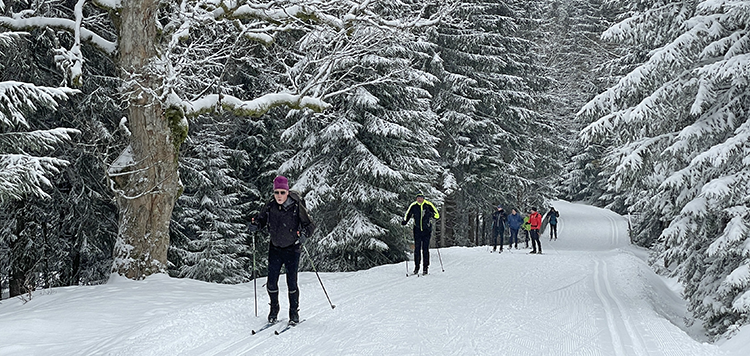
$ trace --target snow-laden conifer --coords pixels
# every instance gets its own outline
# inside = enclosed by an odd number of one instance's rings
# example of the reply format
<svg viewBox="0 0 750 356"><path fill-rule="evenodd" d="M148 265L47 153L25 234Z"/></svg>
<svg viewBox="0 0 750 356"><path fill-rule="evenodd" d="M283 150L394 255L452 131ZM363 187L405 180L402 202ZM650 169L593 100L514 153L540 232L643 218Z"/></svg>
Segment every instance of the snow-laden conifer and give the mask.
<svg viewBox="0 0 750 356"><path fill-rule="evenodd" d="M176 204L173 216L173 236L179 236L173 241L171 250L176 276L221 283L239 283L249 280L252 276L249 267L249 251L247 227L244 217L241 198L247 190L245 183L237 178L238 174L229 163L234 160L241 161L248 161L247 153L226 147L226 132L221 133L222 124L218 127L209 118L203 118L197 124L194 133L187 141L184 154L181 160L181 176L186 188Z"/></svg>
<svg viewBox="0 0 750 356"><path fill-rule="evenodd" d="M652 1L606 32L604 36L621 41L640 41L654 45L645 62L587 104L579 114L596 119L581 133L585 142L605 142L609 145L606 164L612 174L607 179L608 192L623 197L623 203L639 216L635 240L643 244L656 246L660 252L657 263L677 275L685 285L685 294L696 317L701 317L711 336L717 336L747 322L747 274L750 219L747 209L750 181L748 102L748 27L750 4L746 1L702 1L701 3Z"/></svg>
<svg viewBox="0 0 750 356"><path fill-rule="evenodd" d="M29 83L13 81L0 81L0 202L22 198L27 195L43 197L49 197L42 188L50 186L49 176L59 172L59 168L66 165L66 161L52 157L36 155L33 153L50 152L58 144L69 141L72 135L78 130L59 128L47 130L21 131L30 128L29 120L33 112L42 108L55 109L59 101L67 99L78 91L68 88L62 88L39 86ZM9 32L0 34L0 47L6 52L23 34Z"/></svg>
<svg viewBox="0 0 750 356"><path fill-rule="evenodd" d="M282 139L289 143L295 153L282 164L280 173L291 173L293 188L303 192L317 224L316 236L310 242L313 253L321 260L315 263L320 268L339 270L354 270L405 259L405 232L400 223L406 208L420 189L436 203L442 197L432 184L441 172L437 159L435 129L439 122L429 107L430 94L424 89L434 81L434 77L414 67L413 63L422 56L418 39L410 30L418 26L421 3L378 2L373 10L389 21L387 26L376 28L354 28L350 36L342 37L332 32L310 33L303 41L307 53L320 53L346 47L344 41L354 41L351 53L343 53L338 61L320 69L330 71L332 78L342 78L329 84L333 108L323 113L294 112L295 123L284 131ZM317 66L313 61L304 65Z"/></svg>

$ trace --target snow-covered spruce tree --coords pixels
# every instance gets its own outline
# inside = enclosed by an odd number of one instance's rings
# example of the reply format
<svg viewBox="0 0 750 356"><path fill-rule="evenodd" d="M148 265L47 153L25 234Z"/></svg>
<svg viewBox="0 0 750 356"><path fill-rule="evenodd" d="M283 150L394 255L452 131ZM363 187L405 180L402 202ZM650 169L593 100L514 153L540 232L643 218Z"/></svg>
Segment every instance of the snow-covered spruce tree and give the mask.
<svg viewBox="0 0 750 356"><path fill-rule="evenodd" d="M747 247L750 236L750 131L750 99L748 63L750 47L747 29L750 18L750 1L707 1L697 4L690 2L655 3L606 31L605 36L622 41L650 41L660 47L652 51L647 61L607 91L599 95L582 110L582 114L600 116L582 134L587 141L608 138L611 143L607 158L613 173L607 189L624 197L624 203L639 215L636 242L655 246L660 253L656 264L677 276L685 285L685 295L695 316L702 320L711 337L716 337L747 323L750 306L750 254Z"/></svg>
<svg viewBox="0 0 750 356"><path fill-rule="evenodd" d="M32 83L9 80L13 73L4 68L0 83L0 204L27 196L48 197L42 188L49 185L48 176L59 172L60 167L65 166L68 162L53 157L33 155L27 152L49 152L58 144L70 140L70 135L79 132L72 129L59 128L42 130L25 131L31 127L29 121L30 113L43 108L55 110L59 100L64 100L78 91L67 88L39 86ZM3 50L3 57L13 53L13 43L26 33L2 32L0 36L0 46Z"/></svg>
<svg viewBox="0 0 750 356"><path fill-rule="evenodd" d="M28 247L33 240L33 235L25 231L25 222L16 220L14 215L15 207L24 207L26 199L50 198L51 178L70 163L63 159L49 155L62 143L67 142L77 130L62 128L51 129L39 120L39 113L56 109L59 101L64 101L77 92L71 89L37 85L30 79L18 74L24 70L15 65L13 55L18 52L23 52L23 37L30 34L15 32L0 32L0 125L0 203L3 213L0 219L0 227L4 232L0 237L0 250L4 251L2 259L7 269L0 270L0 275L7 276L11 297L31 290L36 278L30 273L40 252Z"/></svg>
<svg viewBox="0 0 750 356"><path fill-rule="evenodd" d="M237 160L244 162L248 161L246 152L226 147L226 124L217 123L209 117L201 116L196 118L191 126L191 132L183 148L180 167L181 175L185 188L176 205L173 215L173 229L177 230L180 238L173 242L171 252L176 257L171 259L176 266L174 275L212 282L225 283L238 283L251 279L251 271L248 266L247 226L242 212L241 198L248 190L244 182L237 178L238 175L230 165L230 161Z"/></svg>
<svg viewBox="0 0 750 356"><path fill-rule="evenodd" d="M441 239L444 244L470 244L478 242L479 218L499 203L521 209L543 202L543 197L552 195L553 191L543 177L561 170L555 159L555 146L549 139L552 129L538 111L539 98L546 81L532 53L533 44L526 35L531 19L523 1L462 1L444 17L444 21L427 32L431 56L424 61L425 68L438 79L430 91L433 98L431 105L440 119L439 150L442 164L448 171L447 180L454 182L454 187L446 197L445 232ZM453 236L460 231L469 231L467 236Z"/></svg>
<svg viewBox="0 0 750 356"><path fill-rule="evenodd" d="M295 121L283 134L284 141L289 143L294 154L281 167L279 172L292 176L293 188L305 193L307 205L317 224L316 236L308 244L320 270L354 270L405 260L407 230L399 224L408 205L420 190L437 203L442 197L433 186L442 170L436 162L437 155L435 131L438 123L429 106L429 94L424 88L432 83L435 78L412 66L425 55L419 51L425 46L410 30L434 24L434 17L422 12L426 4L420 2L380 1L371 10L384 20L384 26L354 30L347 38L330 31L307 34L305 40L307 53L323 52L344 46L343 41L355 41L350 52L341 52L341 60L327 68L337 80L328 91L337 95L329 100L334 108L323 113L298 112L292 117Z"/></svg>
<svg viewBox="0 0 750 356"><path fill-rule="evenodd" d="M128 109L127 126L131 132L128 145L109 169L111 185L117 196L120 218L113 271L136 280L166 270L169 222L174 204L182 189L178 172L178 148L187 135L187 118L222 108L246 116L258 116L275 107L284 106L300 109L322 110L330 106L319 99L324 93L320 84L329 82L329 73L325 71L310 72L311 67L296 65L306 54L293 51L281 60L285 82L258 96L235 96L224 92L226 77L220 76L187 85L181 79L192 74L200 76L204 67L229 60L235 53L230 49L213 47L213 53L224 53L224 57L212 55L204 61L181 62L183 49L192 46L213 46L215 41L206 42L192 32L206 24L235 28L232 36L237 42L252 41L273 46L277 34L290 31L308 31L326 27L336 29L341 37L361 27L377 27L384 24L372 16L371 3L353 4L334 0L313 3L297 0L266 2L206 0L191 0L178 3L154 0L117 1L113 0L78 0L72 9L61 3L55 5L55 17L40 16L41 7L26 3L15 3L12 13L0 17L0 26L18 30L26 28L53 27L73 32L75 41L70 47L61 48L56 57L61 68L67 71L71 83L80 84L83 80L81 69L84 63L81 47L88 43L112 56L121 72L122 85L120 94ZM347 48L337 48L318 60L318 68L323 68Z"/></svg>

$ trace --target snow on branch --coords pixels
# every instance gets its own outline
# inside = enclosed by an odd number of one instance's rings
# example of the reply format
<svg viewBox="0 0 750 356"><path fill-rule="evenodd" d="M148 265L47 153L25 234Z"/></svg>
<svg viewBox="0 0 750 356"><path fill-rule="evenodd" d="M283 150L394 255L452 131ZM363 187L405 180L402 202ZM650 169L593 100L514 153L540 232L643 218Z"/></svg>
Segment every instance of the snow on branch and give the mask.
<svg viewBox="0 0 750 356"><path fill-rule="evenodd" d="M121 0L93 0L93 2L99 6L100 6L109 10L114 10L121 9L122 5Z"/></svg>
<svg viewBox="0 0 750 356"><path fill-rule="evenodd" d="M77 26L77 21L68 19L43 17L17 18L0 17L0 25L11 29L18 30L49 27L67 30L75 33L77 28L80 27L80 38L93 44L109 55L115 54L117 47L117 43L107 40L88 29L81 26Z"/></svg>
<svg viewBox="0 0 750 356"><path fill-rule="evenodd" d="M0 157L0 202L19 199L26 195L48 198L48 194L44 192L42 188L46 186L51 186L51 182L47 178L48 175L59 173L59 168L68 165L67 161L49 157L36 157L27 155L9 154L2 154Z"/></svg>
<svg viewBox="0 0 750 356"><path fill-rule="evenodd" d="M185 111L187 115L194 116L213 111L220 105L223 109L232 111L235 115L244 116L259 117L275 107L283 106L287 106L293 109L310 109L319 113L332 106L331 105L317 98L286 93L270 93L249 101L244 101L231 95L224 95L212 94L191 102L184 102Z"/></svg>
<svg viewBox="0 0 750 356"><path fill-rule="evenodd" d="M270 4L245 4L232 11L232 17L241 18L255 18L276 23L281 23L296 19L305 20L309 19L318 22L324 23L335 28L341 29L344 28L344 23L342 20L327 14L310 5L294 4L286 7L273 9Z"/></svg>
<svg viewBox="0 0 750 356"><path fill-rule="evenodd" d="M738 154L742 154L742 148L745 147L750 140L750 121L747 121L735 130L734 135L728 138L723 142L713 146L705 152L702 152L694 158L690 163L691 166L696 166L707 165L715 167L719 167L723 165L732 157Z"/></svg>
<svg viewBox="0 0 750 356"><path fill-rule="evenodd" d="M0 34L0 46L6 46L10 45L12 41L19 39L22 35L28 35L28 33L26 32L3 32L1 33Z"/></svg>
<svg viewBox="0 0 750 356"><path fill-rule="evenodd" d="M0 146L5 147L5 153L12 151L19 153L29 150L39 151L46 150L50 150L54 149L55 145L71 140L71 135L80 133L80 130L65 128L56 128L49 130L40 130L29 132L13 132L0 134Z"/></svg>
<svg viewBox="0 0 750 356"><path fill-rule="evenodd" d="M703 67L696 71L701 78L699 90L695 97L694 103L691 108L691 114L698 115L703 112L703 108L709 106L714 102L718 92L722 91L728 81L732 86L742 88L746 87L750 72L748 69L748 62L750 62L750 54L744 54L731 57L727 59L719 61Z"/></svg>
<svg viewBox="0 0 750 356"><path fill-rule="evenodd" d="M204 4L215 9L211 13L214 18L226 17L237 19L254 19L266 23L274 24L279 27L267 26L262 29L243 28L243 35L267 43L273 42L273 37L265 32L287 31L293 27L289 25L294 23L305 26L310 23L315 23L330 27L337 31L351 29L358 23L363 23L383 29L406 29L433 26L440 22L449 11L438 11L427 19L418 14L409 20L388 20L377 14L369 8L375 1L365 0L360 3L352 2L340 4L333 2L317 2L293 0L258 3L247 3L240 5L235 0L207 0ZM424 14L427 5L421 10ZM349 6L348 12L344 7ZM341 15L332 15L340 12Z"/></svg>
<svg viewBox="0 0 750 356"><path fill-rule="evenodd" d="M83 7L85 0L78 0L74 9L75 16L74 39L74 43L71 49L67 50L63 48L56 50L55 60L58 66L68 73L74 86L80 87L83 85L82 80L82 74L83 56L81 50L81 35L83 16Z"/></svg>
<svg viewBox="0 0 750 356"><path fill-rule="evenodd" d="M731 288L738 288L743 289L750 286L750 266L746 262L741 265L732 271L725 279L722 283L726 285ZM743 306L743 309L747 308L747 306Z"/></svg>
<svg viewBox="0 0 750 356"><path fill-rule="evenodd" d="M25 111L33 111L38 109L38 105L44 107L48 107L53 109L57 107L57 100L66 100L68 96L80 92L77 90L63 87L59 88L36 86L32 84L12 81L0 82L0 125L11 126L18 126L29 127L24 115Z"/></svg>

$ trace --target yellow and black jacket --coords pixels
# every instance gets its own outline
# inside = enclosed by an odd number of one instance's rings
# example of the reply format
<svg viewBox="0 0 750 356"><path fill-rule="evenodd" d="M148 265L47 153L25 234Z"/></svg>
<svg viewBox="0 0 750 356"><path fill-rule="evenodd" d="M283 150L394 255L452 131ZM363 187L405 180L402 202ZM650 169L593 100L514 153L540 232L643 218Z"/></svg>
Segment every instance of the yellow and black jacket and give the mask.
<svg viewBox="0 0 750 356"><path fill-rule="evenodd" d="M422 204L415 201L408 208L404 217L403 223L404 225L413 217L415 221L414 226L414 232L431 232L432 228L430 218L439 219L440 216L437 209L434 204L426 200L423 200Z"/></svg>

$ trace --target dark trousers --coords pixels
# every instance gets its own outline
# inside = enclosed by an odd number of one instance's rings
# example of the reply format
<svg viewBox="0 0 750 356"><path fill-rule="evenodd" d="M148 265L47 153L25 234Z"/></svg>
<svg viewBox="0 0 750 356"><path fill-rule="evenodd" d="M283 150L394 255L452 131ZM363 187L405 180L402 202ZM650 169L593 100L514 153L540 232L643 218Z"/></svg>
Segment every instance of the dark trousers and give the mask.
<svg viewBox="0 0 750 356"><path fill-rule="evenodd" d="M502 228L494 228L492 231L492 240L493 250L495 250L498 244L498 238L499 236L499 241L500 247L502 250L503 241L504 229Z"/></svg>
<svg viewBox="0 0 750 356"><path fill-rule="evenodd" d="M532 243L532 251L541 253L542 252L540 239L539 234L539 230L534 230L533 228L530 232Z"/></svg>
<svg viewBox="0 0 750 356"><path fill-rule="evenodd" d="M415 269L418 269L420 265L422 258L424 261L424 269L428 269L429 265L430 256L429 251L429 247L431 235L431 231L415 231L414 234L415 247L414 254Z"/></svg>
<svg viewBox="0 0 750 356"><path fill-rule="evenodd" d="M525 243L525 247L527 248L529 247L530 231L531 230L528 230L524 229Z"/></svg>
<svg viewBox="0 0 750 356"><path fill-rule="evenodd" d="M550 224L550 239L557 239L558 235L557 232L557 228L556 224Z"/></svg>
<svg viewBox="0 0 750 356"><path fill-rule="evenodd" d="M509 245L514 245L515 243L515 247L517 247L518 241L518 234L519 230L510 228L510 240Z"/></svg>
<svg viewBox="0 0 750 356"><path fill-rule="evenodd" d="M278 295L279 291L278 282L280 275L282 265L285 265L287 286L290 299L290 304L294 304L299 300L297 278L300 255L300 250L299 246L293 246L286 248L279 248L272 245L269 248L268 274L267 283L267 289L272 301L278 303ZM290 308L297 308L297 305L290 305Z"/></svg>

